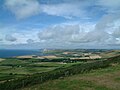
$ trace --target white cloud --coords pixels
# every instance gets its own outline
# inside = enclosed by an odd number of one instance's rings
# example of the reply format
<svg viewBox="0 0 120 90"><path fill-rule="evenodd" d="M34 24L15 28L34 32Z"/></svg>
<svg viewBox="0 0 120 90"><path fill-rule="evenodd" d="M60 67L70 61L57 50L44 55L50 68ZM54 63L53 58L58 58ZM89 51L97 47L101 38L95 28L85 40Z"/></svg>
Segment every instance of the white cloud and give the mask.
<svg viewBox="0 0 120 90"><path fill-rule="evenodd" d="M86 43L90 42L104 40L101 38L103 38L102 34L105 34L106 36L106 33L101 31L100 33L100 31L98 32L94 30L94 25L89 24L87 25L88 24L83 25L77 24L75 25L59 25L48 28L40 32L39 31L38 37L39 35L40 40L46 40L47 42L50 41L55 42L59 42L64 43L62 42L75 43Z"/></svg>
<svg viewBox="0 0 120 90"><path fill-rule="evenodd" d="M88 18L86 13L88 12L84 9L89 6L90 6L91 3L89 3L85 1L79 1L77 0L73 2L72 0L72 2L68 1L61 3L53 4L55 3L51 4L43 4L39 2L36 0L5 0L5 5L11 12L15 14L16 17L20 19L32 16L37 14L44 13L48 14L49 15L60 16L70 19L73 17L75 17Z"/></svg>
<svg viewBox="0 0 120 90"><path fill-rule="evenodd" d="M4 40L0 38L0 41Z"/></svg>
<svg viewBox="0 0 120 90"><path fill-rule="evenodd" d="M120 25L112 34L114 37L119 38L120 38Z"/></svg>
<svg viewBox="0 0 120 90"><path fill-rule="evenodd" d="M28 39L27 42L28 43L30 44L34 43L34 40L32 39Z"/></svg>
<svg viewBox="0 0 120 90"><path fill-rule="evenodd" d="M64 17L69 19L74 18L75 18L74 22L76 22L82 19L88 18L92 17L91 22L95 23L94 24L90 24L83 20L86 23L82 24L80 23L76 23L74 24L71 19L71 22L73 23L60 24L51 26L42 30L41 31L38 27L37 33L36 30L31 30L34 29L30 27L30 30L25 30L28 32L20 32L20 28L15 31L13 29L9 29L9 27L6 31L12 32L10 31L13 30L9 39L11 38L11 40L7 40L8 42L10 41L14 41L14 44L23 44L40 45L40 47L48 46L52 47L56 46L67 47L67 45L70 47L77 47L82 45L86 45L86 46L91 44L92 45L96 44L103 45L116 45L120 44L120 0L83 0L77 0L73 1L67 0L63 0L64 2L45 4L39 3L38 0L6 0L5 4L8 9L13 13L17 16L16 17L20 19L28 17L41 13L45 13L49 15L58 16ZM55 21L56 22L54 19L53 22ZM17 41L15 39L16 37Z"/></svg>
<svg viewBox="0 0 120 90"><path fill-rule="evenodd" d="M96 25L95 28L95 29L99 34L99 32L106 32L104 34L101 33L101 37L102 35L103 37L108 36L109 36L107 40L105 39L106 42L104 43L108 44L106 43L110 44L108 43L114 44L118 43L117 37L118 38L120 38L120 15L118 11L117 13L104 15L99 21ZM105 36L105 34L106 33L107 34Z"/></svg>
<svg viewBox="0 0 120 90"><path fill-rule="evenodd" d="M111 13L120 12L120 3L119 5L120 1L120 0L114 0L116 1L110 0L90 0L92 1L86 0L79 0L71 1L67 0L57 1L43 1L47 3L45 4L39 2L41 1L36 0L5 0L5 5L10 11L16 15L16 17L21 19L22 18L30 17L31 16L42 13L45 13L49 15L60 16L70 19L75 17L79 17L84 19L85 18L90 18L96 15L97 15L98 11L100 11L104 13ZM59 3L54 3L57 2ZM90 11L89 9L90 7Z"/></svg>
<svg viewBox="0 0 120 90"><path fill-rule="evenodd" d="M102 31L107 30L108 32L109 29L115 27L114 24L115 23L116 23L119 18L120 20L120 16L119 13L114 13L116 14L111 14L103 15L97 23L96 26L96 30L104 30Z"/></svg>
<svg viewBox="0 0 120 90"><path fill-rule="evenodd" d="M63 26L55 26L48 28L47 29L40 32L39 31L38 37L39 35L40 40L46 40L55 41L62 42L71 40L73 38L71 36L75 34L79 33L79 25L67 25Z"/></svg>
<svg viewBox="0 0 120 90"><path fill-rule="evenodd" d="M14 33L10 35L15 36L13 37L17 38L17 41L11 42L11 48L12 46L16 45L16 47L20 46L25 48L29 47L27 48L80 48L84 47L88 48L92 47L96 48L101 46L101 47L106 45L107 47L105 48L108 48L108 46L115 45L115 46L120 44L120 38L115 35L114 36L115 32L117 29L118 31L116 34L118 34L119 31L118 29L118 26L112 24L109 24L113 26L112 30L113 29L111 33L109 33L109 29L106 29L109 27L106 27L106 26L101 29L96 28L97 24L93 24L89 23L82 24L80 23L76 24L64 23L66 24L54 25L52 26L43 30L39 29L35 32L34 30L34 34L30 29L30 31L26 31L19 33ZM7 42L4 44L8 45L8 42ZM10 41L9 44L10 46ZM114 23L113 21L112 23ZM100 24L99 22L98 24ZM14 45L12 45L13 43Z"/></svg>
<svg viewBox="0 0 120 90"><path fill-rule="evenodd" d="M85 17L86 15L85 14L86 12L82 9L84 8L80 6L82 5L75 3L70 4L72 3L61 3L63 4L58 4L44 5L42 6L43 12L44 12L50 15L61 16L66 17L64 18L77 17Z"/></svg>
<svg viewBox="0 0 120 90"><path fill-rule="evenodd" d="M40 11L40 6L37 0L6 0L5 5L11 12L15 14L16 17L20 19L32 16L38 14Z"/></svg>
<svg viewBox="0 0 120 90"><path fill-rule="evenodd" d="M33 43L39 41L38 36L37 38L37 33L39 32L32 30L30 31L24 31L17 33L19 32L13 33L14 37L18 38L17 39L17 41L13 44L22 44ZM33 32L34 32L34 33L33 34Z"/></svg>
<svg viewBox="0 0 120 90"><path fill-rule="evenodd" d="M32 39L36 42L40 41L39 40L37 36L37 34L40 29L39 30L31 28L27 29L26 28L21 30L22 29L20 29L16 27L10 26L6 26L1 28L0 29L0 39L1 41L2 39L1 44L10 44L8 45L13 44L26 44L28 39Z"/></svg>
<svg viewBox="0 0 120 90"><path fill-rule="evenodd" d="M66 24L58 25L47 28L46 29L39 32L38 37L39 37L41 41L42 40L47 41L43 43L45 43L49 42L54 43L63 43L65 42L75 44L75 43L84 44L82 43L87 44L91 44L89 43L104 45L102 44L107 45L114 44L118 43L117 37L112 34L113 32L114 31L115 31L116 31L117 33L119 37L119 30L117 31L116 30L115 26L112 26L114 25L113 18L112 20L108 20L108 18L103 18L105 19L101 19L100 22L95 25L93 24L87 24L89 25L85 24L85 25L83 24L67 25ZM112 30L113 29L111 32L109 29L110 28L113 27ZM112 21L110 22L108 23L108 21ZM109 23L113 23L112 24ZM116 33L114 32L114 34Z"/></svg>
<svg viewBox="0 0 120 90"><path fill-rule="evenodd" d="M83 43L87 43L91 42L95 43L95 42L99 44L100 42L100 44L104 42L109 38L109 34L103 31L98 31L95 30L91 31L85 34L79 41L79 42Z"/></svg>
<svg viewBox="0 0 120 90"><path fill-rule="evenodd" d="M120 4L120 0L114 0L116 1L112 0L98 0L98 4L105 7L112 9L113 8L114 9L118 9L120 6L119 2Z"/></svg>
<svg viewBox="0 0 120 90"><path fill-rule="evenodd" d="M6 41L15 42L17 40L14 36L10 35L6 35L5 38Z"/></svg>

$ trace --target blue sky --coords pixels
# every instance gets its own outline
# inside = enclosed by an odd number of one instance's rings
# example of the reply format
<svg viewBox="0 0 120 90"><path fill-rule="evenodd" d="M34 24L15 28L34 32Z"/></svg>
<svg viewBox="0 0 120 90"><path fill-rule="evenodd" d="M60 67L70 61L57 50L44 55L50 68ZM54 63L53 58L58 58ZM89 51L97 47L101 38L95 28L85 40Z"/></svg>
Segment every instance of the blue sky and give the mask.
<svg viewBox="0 0 120 90"><path fill-rule="evenodd" d="M114 48L119 49L120 47L120 0L0 0L0 49L30 49L51 48L70 48L68 49L77 48Z"/></svg>

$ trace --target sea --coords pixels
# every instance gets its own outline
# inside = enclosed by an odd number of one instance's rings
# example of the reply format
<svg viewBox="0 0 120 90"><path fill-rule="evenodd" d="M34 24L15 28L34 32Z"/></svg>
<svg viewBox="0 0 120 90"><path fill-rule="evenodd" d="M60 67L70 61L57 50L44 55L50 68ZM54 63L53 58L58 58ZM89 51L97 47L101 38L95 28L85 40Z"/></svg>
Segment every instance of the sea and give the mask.
<svg viewBox="0 0 120 90"><path fill-rule="evenodd" d="M4 49L6 50L0 50L0 58L6 58L18 56L29 55L36 55L41 56L45 54L41 53L44 51L42 50L8 50Z"/></svg>

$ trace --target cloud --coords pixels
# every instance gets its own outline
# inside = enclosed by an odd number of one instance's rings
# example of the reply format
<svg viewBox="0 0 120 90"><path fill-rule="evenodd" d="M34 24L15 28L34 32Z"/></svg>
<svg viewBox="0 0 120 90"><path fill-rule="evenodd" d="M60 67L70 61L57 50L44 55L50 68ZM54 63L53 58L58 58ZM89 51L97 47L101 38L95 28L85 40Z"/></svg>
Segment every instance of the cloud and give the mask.
<svg viewBox="0 0 120 90"><path fill-rule="evenodd" d="M103 15L96 25L96 30L108 30L110 28L115 27L113 26L115 22L119 19L120 19L120 14L118 13L114 13L116 14L111 14Z"/></svg>
<svg viewBox="0 0 120 90"><path fill-rule="evenodd" d="M94 30L89 32L83 37L82 37L81 41L86 42L94 42L94 41L98 43L102 43L106 41L109 37L109 34L107 32L103 31L98 31Z"/></svg>
<svg viewBox="0 0 120 90"><path fill-rule="evenodd" d="M18 19L22 19L28 17L38 14L40 11L40 6L37 0L5 0L5 5L11 12L15 14L15 15Z"/></svg>
<svg viewBox="0 0 120 90"><path fill-rule="evenodd" d="M116 22L116 21L113 22L111 22L109 23L113 23L108 26L104 26L101 30L101 28L99 29L97 24L90 23L80 24L82 23L75 24L71 24L69 23L54 25L44 29L45 30L38 29L39 33L36 32L36 34L34 32L31 36L32 31L27 31L27 34L26 32L20 33L16 33L12 34L12 38L13 36L17 38L17 42L16 40L15 43L14 42L16 48L19 48L20 45L20 48L101 48L99 47L110 48L112 46L113 49L113 46L118 46L120 43L120 38L118 37L119 35L116 37L115 32L116 30L120 31L119 30L118 26L116 26ZM113 27L111 28L113 29L111 33L109 33L109 27ZM38 35L39 41L35 41L37 40L37 36L36 35ZM14 46L12 42L11 47L12 49ZM99 22L98 24L100 24ZM113 26L109 26L111 25ZM118 35L118 32L117 33Z"/></svg>
<svg viewBox="0 0 120 90"><path fill-rule="evenodd" d="M11 35L6 35L5 39L6 41L15 42L17 39Z"/></svg>
<svg viewBox="0 0 120 90"><path fill-rule="evenodd" d="M4 40L0 38L0 41Z"/></svg>
<svg viewBox="0 0 120 90"><path fill-rule="evenodd" d="M98 20L98 24L97 22L93 31L87 34L89 35L85 36L89 38L87 39L86 37L86 40L91 41L89 40L94 40L98 42L99 43L108 45L113 44L117 44L119 41L117 39L120 34L117 32L119 32L120 22L119 24L117 23L120 19L119 13L117 12L118 13L111 14L103 15L99 21Z"/></svg>
<svg viewBox="0 0 120 90"><path fill-rule="evenodd" d="M66 0L60 1L53 1L47 2L49 1L43 1L46 3L41 3L41 1L35 0L5 0L5 7L7 8L19 19L27 18L28 17L42 13L45 13L49 15L59 16L64 17L68 19L71 19L73 17L77 17L88 18L86 13L88 12L84 9L90 6L91 5L90 1L88 4L88 1L83 1L79 0L71 1Z"/></svg>
<svg viewBox="0 0 120 90"><path fill-rule="evenodd" d="M14 13L16 17L20 19L28 17L42 13L47 13L45 14L51 15L65 17L65 18L70 19L75 17L79 17L84 19L88 18L87 19L92 17L93 19L93 16L97 15L98 11L104 14L107 13L111 13L120 12L120 4L119 6L120 0L112 1L114 0L90 0L92 1L88 0L73 0L75 1L69 0L62 0L58 1L54 0L49 1L47 0L43 1L37 0L5 0L5 6L13 13Z"/></svg>
<svg viewBox="0 0 120 90"><path fill-rule="evenodd" d="M15 31L18 34L11 34L8 38L7 42L8 41L14 42L14 44L27 44L31 46L32 48L32 45L40 47L48 47L46 46L53 47L79 47L93 45L93 47L96 43L96 46L103 45L119 45L120 43L120 0L114 0L116 1L110 0L56 0L50 0L50 2L47 1L49 0L44 0L44 2L37 0L6 0L5 5L12 13L14 13L17 18L21 19L25 18L42 13L45 13L43 14L38 16L41 16L37 18L41 18L42 15L45 15L46 18L48 18L48 15L52 15L51 19L55 19L54 20L52 21L58 25L49 26L47 29L43 24L44 29L42 31L38 26L37 29L39 30L32 30L31 25L29 29L30 30L26 30L27 32L21 32L24 30L19 29ZM62 24L57 24L56 22L56 18L60 18L59 17L55 17L55 18L53 16L57 16L63 17L69 19L69 20L64 22L64 20ZM92 18L88 21L89 20L82 20L84 21L80 20L86 18ZM7 32L13 30L8 28ZM70 21L73 23L69 24L71 23L66 23ZM77 22L75 24L72 22ZM78 21L80 22L78 24L77 21ZM17 37L17 41L15 40Z"/></svg>
<svg viewBox="0 0 120 90"><path fill-rule="evenodd" d="M85 13L86 13L82 8L80 4L74 3L60 3L62 4L58 4L44 5L42 6L43 12L48 14L49 15L62 16L66 18L75 17L85 17L86 16Z"/></svg>
<svg viewBox="0 0 120 90"><path fill-rule="evenodd" d="M113 14L114 13L110 14L112 13L105 15L103 15L103 16L96 25L95 27L95 31L99 32L97 33L101 32L103 33L100 33L103 39L101 42L106 44L110 44L108 45L112 44L111 45L120 43L119 42L119 40L118 40L120 37L120 13L118 12L115 13Z"/></svg>
<svg viewBox="0 0 120 90"><path fill-rule="evenodd" d="M75 43L87 43L96 41L97 42L102 42L109 38L109 34L107 32L103 31L99 31L95 30L95 29L94 25L89 24L87 25L88 24L84 25L77 24L75 25L64 25L60 26L60 25L54 27L48 28L40 32L39 31L38 38L39 36L40 40L44 40L48 42L48 41L55 42L59 42L64 43L62 42Z"/></svg>
<svg viewBox="0 0 120 90"><path fill-rule="evenodd" d="M81 25L83 24L67 25L58 25L47 28L46 29L39 32L38 36L41 42L41 40L42 40L46 41L44 43L50 42L53 43L65 43L63 42L75 44L75 43L84 44L82 43L87 44L91 44L89 43L98 44L96 45L101 44L101 45L103 44L107 45L114 44L118 43L117 37L118 39L120 36L118 32L120 31L119 29L117 29L117 32L116 29L117 28L119 27L114 25L115 21L116 23L115 17L113 20L114 15L112 16L113 15L108 16L110 15L103 17L98 23L94 25L95 24L85 24ZM112 31L111 29L112 26ZM116 34L118 35L115 35Z"/></svg>
<svg viewBox="0 0 120 90"><path fill-rule="evenodd" d="M28 38L27 43L30 44L34 43L34 40L30 39L29 40Z"/></svg>
<svg viewBox="0 0 120 90"><path fill-rule="evenodd" d="M120 38L120 25L112 34L114 37L119 38Z"/></svg>
<svg viewBox="0 0 120 90"><path fill-rule="evenodd" d="M107 9L108 12L111 13L118 11L120 7L120 3L119 5L120 1L120 0L114 0L116 1L112 0L98 0L97 4L101 6L105 9Z"/></svg>
<svg viewBox="0 0 120 90"><path fill-rule="evenodd" d="M78 33L79 33L79 25L64 25L66 26L62 25L64 26L56 26L50 27L40 32L39 32L38 36L40 40L44 40L55 41L59 42L68 41L72 39L72 35L74 35Z"/></svg>

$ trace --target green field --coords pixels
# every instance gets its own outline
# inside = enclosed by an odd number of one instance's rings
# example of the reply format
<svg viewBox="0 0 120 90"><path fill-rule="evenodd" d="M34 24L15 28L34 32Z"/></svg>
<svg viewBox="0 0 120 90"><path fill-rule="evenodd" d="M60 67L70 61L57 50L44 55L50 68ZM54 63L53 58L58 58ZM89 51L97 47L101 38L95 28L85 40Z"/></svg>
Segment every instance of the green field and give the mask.
<svg viewBox="0 0 120 90"><path fill-rule="evenodd" d="M9 59L4 60L0 62L0 81L8 80L17 78L26 76L27 75L31 75L37 73L47 72L53 70L57 68L71 66L69 65L77 64L75 63L71 63L65 64L61 62L35 62L31 62L31 60L23 60L13 59L9 58ZM32 61L36 60L34 59L32 59Z"/></svg>
<svg viewBox="0 0 120 90"><path fill-rule="evenodd" d="M120 82L120 65L116 65L118 64L114 65L110 67L102 69L94 70L93 70L89 73L80 74L64 78L61 78L56 80L52 80L42 84L38 84L33 86L22 89L20 90L119 90Z"/></svg>

